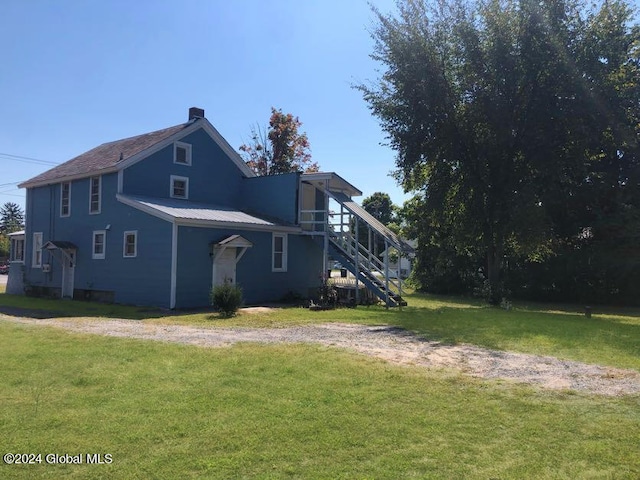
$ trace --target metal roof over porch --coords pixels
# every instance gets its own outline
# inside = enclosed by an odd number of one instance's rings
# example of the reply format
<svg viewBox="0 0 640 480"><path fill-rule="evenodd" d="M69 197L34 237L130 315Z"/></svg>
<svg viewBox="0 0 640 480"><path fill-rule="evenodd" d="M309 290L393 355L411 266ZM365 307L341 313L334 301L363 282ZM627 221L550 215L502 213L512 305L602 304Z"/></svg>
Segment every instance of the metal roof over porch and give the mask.
<svg viewBox="0 0 640 480"><path fill-rule="evenodd" d="M252 215L242 211L228 207L200 203L177 199L134 196L118 194L117 199L121 202L157 217L181 225L199 226L216 228L227 227L254 230L297 232L302 231L299 227L284 225Z"/></svg>

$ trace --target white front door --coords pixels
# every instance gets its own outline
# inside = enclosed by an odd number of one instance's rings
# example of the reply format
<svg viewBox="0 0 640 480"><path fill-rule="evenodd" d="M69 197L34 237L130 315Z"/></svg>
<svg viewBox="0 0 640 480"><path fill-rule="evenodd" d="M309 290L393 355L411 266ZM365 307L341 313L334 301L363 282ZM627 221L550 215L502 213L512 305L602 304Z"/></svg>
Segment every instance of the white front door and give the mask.
<svg viewBox="0 0 640 480"><path fill-rule="evenodd" d="M213 286L221 285L226 282L235 285L236 281L236 247L227 247L216 258L213 265Z"/></svg>
<svg viewBox="0 0 640 480"><path fill-rule="evenodd" d="M75 250L71 250L66 252L62 256L62 294L61 292L62 298L73 298L74 284L74 278L76 254Z"/></svg>

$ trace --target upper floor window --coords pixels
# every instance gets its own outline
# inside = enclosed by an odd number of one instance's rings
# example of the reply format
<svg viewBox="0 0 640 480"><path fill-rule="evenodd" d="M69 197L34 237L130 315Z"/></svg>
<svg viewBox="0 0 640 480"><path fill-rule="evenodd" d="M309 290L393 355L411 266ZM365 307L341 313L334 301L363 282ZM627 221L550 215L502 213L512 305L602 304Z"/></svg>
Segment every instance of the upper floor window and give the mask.
<svg viewBox="0 0 640 480"><path fill-rule="evenodd" d="M178 164L187 165L191 165L192 161L192 147L190 144L179 142L174 142L174 163Z"/></svg>
<svg viewBox="0 0 640 480"><path fill-rule="evenodd" d="M106 230L102 230L98 231L93 231L93 246L92 259L105 259L105 250Z"/></svg>
<svg viewBox="0 0 640 480"><path fill-rule="evenodd" d="M43 232L36 232L33 234L32 255L32 268L42 268L42 256L43 236Z"/></svg>
<svg viewBox="0 0 640 480"><path fill-rule="evenodd" d="M62 182L61 185L61 192L60 217L66 217L70 216L71 196L71 182Z"/></svg>
<svg viewBox="0 0 640 480"><path fill-rule="evenodd" d="M272 270L275 272L287 272L287 234L277 234L273 233L272 254Z"/></svg>
<svg viewBox="0 0 640 480"><path fill-rule="evenodd" d="M101 176L90 177L90 203L89 214L99 214L101 211Z"/></svg>
<svg viewBox="0 0 640 480"><path fill-rule="evenodd" d="M170 196L173 198L177 198L188 199L189 195L189 180L187 177L171 176L171 187Z"/></svg>
<svg viewBox="0 0 640 480"><path fill-rule="evenodd" d="M137 231L126 231L124 234L123 257L127 258L133 258L137 256Z"/></svg>

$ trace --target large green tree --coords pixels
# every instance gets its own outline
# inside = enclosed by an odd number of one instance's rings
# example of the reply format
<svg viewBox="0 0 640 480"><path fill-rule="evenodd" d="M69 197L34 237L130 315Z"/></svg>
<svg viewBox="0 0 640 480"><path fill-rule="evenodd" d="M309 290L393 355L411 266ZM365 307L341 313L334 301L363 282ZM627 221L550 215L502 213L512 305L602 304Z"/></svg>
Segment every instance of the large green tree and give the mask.
<svg viewBox="0 0 640 480"><path fill-rule="evenodd" d="M480 271L488 280L490 301L497 303L502 295L503 268L507 257L542 262L554 255L558 243L586 236L585 200L591 193L584 187L612 174L601 186L630 191L631 173L637 169L638 113L638 30L628 26L632 11L621 1L607 2L595 9L578 0L494 0L474 2L398 0L396 15L386 15L374 9L377 20L373 35L375 47L372 57L383 65L382 75L375 84L359 86L374 115L378 117L396 153L396 177L406 190L418 193L410 213L423 252L445 242L451 265L464 258L472 276L476 259L481 258ZM417 268L428 268L420 260Z"/></svg>
<svg viewBox="0 0 640 480"><path fill-rule="evenodd" d="M285 114L280 110L272 107L268 129L263 129L258 126L251 128L251 140L239 147L248 166L258 175L273 175L298 171L313 172L318 171L318 164L312 161L309 142L305 132L299 132L302 122L291 114Z"/></svg>
<svg viewBox="0 0 640 480"><path fill-rule="evenodd" d="M389 194L382 192L376 192L363 200L362 207L370 214L384 225L388 225L393 222L395 222L396 212L397 209L390 198Z"/></svg>

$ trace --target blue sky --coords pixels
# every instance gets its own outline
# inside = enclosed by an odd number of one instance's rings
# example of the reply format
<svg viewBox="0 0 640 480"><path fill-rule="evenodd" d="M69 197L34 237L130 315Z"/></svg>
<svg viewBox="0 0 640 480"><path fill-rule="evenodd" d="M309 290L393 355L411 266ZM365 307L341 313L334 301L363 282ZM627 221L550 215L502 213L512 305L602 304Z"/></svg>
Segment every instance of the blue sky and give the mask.
<svg viewBox="0 0 640 480"><path fill-rule="evenodd" d="M313 158L324 171L335 171L362 190L365 197L377 191L387 192L398 205L408 198L388 174L394 167L394 152L384 145L384 135L353 83L375 81L377 65L369 58L373 44L368 32L375 20L366 0L201 0L164 1L22 0L2 0L0 20L0 109L0 204L10 201L24 206L24 192L15 185L100 144L185 122L189 106L204 107L207 117L236 150L248 138L252 124L267 125L271 105L298 116L310 140ZM384 13L394 11L394 0L371 1Z"/></svg>

